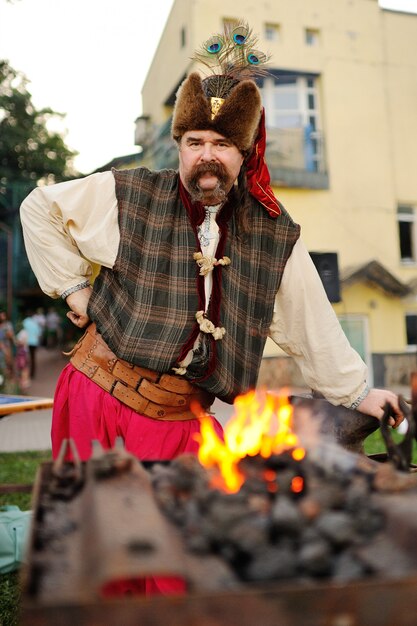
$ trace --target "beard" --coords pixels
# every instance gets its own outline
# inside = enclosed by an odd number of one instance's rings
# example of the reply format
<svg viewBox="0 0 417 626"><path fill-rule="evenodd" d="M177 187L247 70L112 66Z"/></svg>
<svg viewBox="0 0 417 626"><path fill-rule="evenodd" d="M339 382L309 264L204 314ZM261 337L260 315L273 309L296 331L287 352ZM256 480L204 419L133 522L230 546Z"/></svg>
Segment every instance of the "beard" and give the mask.
<svg viewBox="0 0 417 626"><path fill-rule="evenodd" d="M195 166L185 180L185 184L193 202L200 202L205 205L218 204L225 201L229 191L233 183L225 167L220 163L216 162L200 163ZM199 183L200 176L209 173L217 177L217 184L214 189L206 190L200 188Z"/></svg>

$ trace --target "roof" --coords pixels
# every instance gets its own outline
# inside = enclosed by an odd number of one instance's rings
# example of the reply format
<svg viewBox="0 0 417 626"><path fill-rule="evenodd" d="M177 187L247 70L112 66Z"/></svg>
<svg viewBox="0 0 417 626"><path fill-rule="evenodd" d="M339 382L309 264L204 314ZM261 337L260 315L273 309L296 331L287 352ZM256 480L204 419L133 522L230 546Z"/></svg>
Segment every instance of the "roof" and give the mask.
<svg viewBox="0 0 417 626"><path fill-rule="evenodd" d="M128 168L129 166L134 167L141 160L142 154L139 150L139 152L133 154L116 157L109 162L93 171L92 173L97 173L107 171L113 168L120 169Z"/></svg>
<svg viewBox="0 0 417 626"><path fill-rule="evenodd" d="M340 271L340 279L344 287L358 282L369 282L381 289L388 295L398 297L408 296L411 292L410 286L402 282L398 279L377 260L371 260L362 265L346 268Z"/></svg>

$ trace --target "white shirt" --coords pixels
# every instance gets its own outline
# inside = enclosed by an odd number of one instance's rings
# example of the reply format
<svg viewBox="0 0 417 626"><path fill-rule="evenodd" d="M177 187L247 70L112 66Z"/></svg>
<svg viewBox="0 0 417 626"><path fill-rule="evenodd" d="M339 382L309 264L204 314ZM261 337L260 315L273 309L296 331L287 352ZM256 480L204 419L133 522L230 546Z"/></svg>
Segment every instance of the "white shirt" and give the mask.
<svg viewBox="0 0 417 626"><path fill-rule="evenodd" d="M117 255L120 237L114 175L110 172L103 172L77 180L36 188L21 205L21 218L28 257L42 290L55 299L68 289L92 277L98 266L113 267ZM302 241L298 240L286 265L279 290L276 295L273 319L270 329L270 337L297 363L308 386L320 392L332 403L350 406L366 389L367 367L354 349L350 346L324 290L321 280ZM214 214L210 220L210 231L214 236L207 250L216 250L217 225ZM205 283L207 294L211 293L210 277Z"/></svg>

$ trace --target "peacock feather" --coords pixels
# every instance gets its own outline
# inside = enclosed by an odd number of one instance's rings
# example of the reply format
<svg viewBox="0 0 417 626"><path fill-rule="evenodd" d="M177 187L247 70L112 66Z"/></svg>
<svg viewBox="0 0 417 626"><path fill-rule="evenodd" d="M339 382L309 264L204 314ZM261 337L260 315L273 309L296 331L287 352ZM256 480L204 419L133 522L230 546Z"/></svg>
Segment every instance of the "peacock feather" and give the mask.
<svg viewBox="0 0 417 626"><path fill-rule="evenodd" d="M253 79L257 76L267 74L265 66L270 57L257 49L258 39L253 33L247 22L240 20L237 25L227 26L222 34L212 36L197 49L192 59L202 64L210 70L211 76L204 81L206 89L210 92L205 95L222 98L226 96L234 85L244 79Z"/></svg>

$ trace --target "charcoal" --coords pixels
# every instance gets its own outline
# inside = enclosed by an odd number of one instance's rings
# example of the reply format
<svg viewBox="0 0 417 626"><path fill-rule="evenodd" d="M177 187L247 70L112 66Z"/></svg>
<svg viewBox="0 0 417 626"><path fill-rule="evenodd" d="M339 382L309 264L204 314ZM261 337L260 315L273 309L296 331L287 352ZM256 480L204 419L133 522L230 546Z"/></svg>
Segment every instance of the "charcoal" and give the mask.
<svg viewBox="0 0 417 626"><path fill-rule="evenodd" d="M368 570L389 578L399 578L405 575L415 572L415 562L411 551L399 550L396 542L391 536L386 533L379 533L372 542L366 543L355 550L355 552L360 559L366 566Z"/></svg>
<svg viewBox="0 0 417 626"><path fill-rule="evenodd" d="M330 479L325 480L319 475L312 474L308 481L309 488L308 492L316 501L320 506L323 511L327 509L340 509L344 508L345 500L345 491L340 483L338 483L334 477Z"/></svg>
<svg viewBox="0 0 417 626"><path fill-rule="evenodd" d="M224 561L241 580L264 582L281 579L296 579L298 583L316 578L333 577L337 580L350 580L367 575L372 570L358 550L373 542L374 535L383 527L384 517L371 498L372 482L367 475L353 469L344 475L338 463L330 473L306 458L296 463L287 453L266 459L259 457L246 457L239 466L247 478L238 493L229 493L209 487L210 474L193 457L179 458L168 468L158 468L153 474L153 482L158 501L168 517L181 528L185 544L190 553L205 558L214 555ZM297 495L291 491L291 481L296 475L304 479L304 487Z"/></svg>
<svg viewBox="0 0 417 626"><path fill-rule="evenodd" d="M345 494L345 509L355 514L358 510L368 506L369 496L369 487L368 480L363 476L359 476L354 479L348 487Z"/></svg>
<svg viewBox="0 0 417 626"><path fill-rule="evenodd" d="M176 490L180 492L191 492L200 488L204 490L208 487L208 477L207 473L203 468L195 455L185 454L178 457L171 463L171 470L173 473L173 484Z"/></svg>
<svg viewBox="0 0 417 626"><path fill-rule="evenodd" d="M278 547L268 547L256 553L253 558L244 571L243 578L248 581L259 582L282 579L289 579L295 577L297 572L296 563L297 561L295 551L286 546Z"/></svg>
<svg viewBox="0 0 417 626"><path fill-rule="evenodd" d="M271 510L271 499L269 495L263 494L249 494L247 501L247 505L250 511L258 514L262 516L265 516L269 514Z"/></svg>
<svg viewBox="0 0 417 626"><path fill-rule="evenodd" d="M240 492L245 498L249 498L253 494L257 495L261 495L268 496L268 487L265 481L262 476L251 476L246 478L244 483L241 488Z"/></svg>
<svg viewBox="0 0 417 626"><path fill-rule="evenodd" d="M296 535L301 532L305 524L305 520L297 505L285 496L278 496L272 508L271 514L271 518L273 530L279 534L284 532Z"/></svg>
<svg viewBox="0 0 417 626"><path fill-rule="evenodd" d="M332 550L328 542L322 538L317 538L303 544L298 554L298 566L303 573L309 574L315 576L323 576L331 573L333 560L332 555Z"/></svg>
<svg viewBox="0 0 417 626"><path fill-rule="evenodd" d="M294 461L290 452L285 452L285 451L279 454L274 454L264 460L264 466L268 469L273 469L280 473L289 467L296 468L298 467L298 463Z"/></svg>
<svg viewBox="0 0 417 626"><path fill-rule="evenodd" d="M231 527L226 535L226 539L232 543L241 551L246 552L251 554L267 543L268 535L268 520L264 517L253 517L236 524Z"/></svg>
<svg viewBox="0 0 417 626"><path fill-rule="evenodd" d="M315 525L316 529L325 537L335 545L340 546L346 545L353 541L356 537L354 526L351 516L344 512L340 511L330 511L325 513L316 520Z"/></svg>
<svg viewBox="0 0 417 626"><path fill-rule="evenodd" d="M219 555L228 563L232 566L235 571L239 573L242 568L244 568L249 560L247 553L243 553L239 551L238 547L233 544L222 541L218 545L214 547L214 552Z"/></svg>
<svg viewBox="0 0 417 626"><path fill-rule="evenodd" d="M307 496L299 500L298 505L300 511L304 518L308 521L312 521L320 515L322 511L322 506L320 502L314 497L307 495Z"/></svg>
<svg viewBox="0 0 417 626"><path fill-rule="evenodd" d="M353 521L354 527L359 535L366 539L371 537L384 528L385 522L382 512L375 506L369 503L367 506L363 506L358 510L357 510L353 516Z"/></svg>
<svg viewBox="0 0 417 626"><path fill-rule="evenodd" d="M186 546L192 553L199 554L209 554L211 551L211 544L208 536L202 533L184 533L184 541Z"/></svg>
<svg viewBox="0 0 417 626"><path fill-rule="evenodd" d="M343 552L336 556L333 573L333 579L338 582L348 582L365 576L369 570L352 552Z"/></svg>
<svg viewBox="0 0 417 626"><path fill-rule="evenodd" d="M248 508L245 501L240 494L219 494L218 497L212 501L208 510L208 514L213 522L214 522L226 529L235 522L249 515Z"/></svg>
<svg viewBox="0 0 417 626"><path fill-rule="evenodd" d="M299 539L301 545L305 543L313 542L320 539L324 539L322 535L317 529L314 525L309 525L304 528L302 534Z"/></svg>

